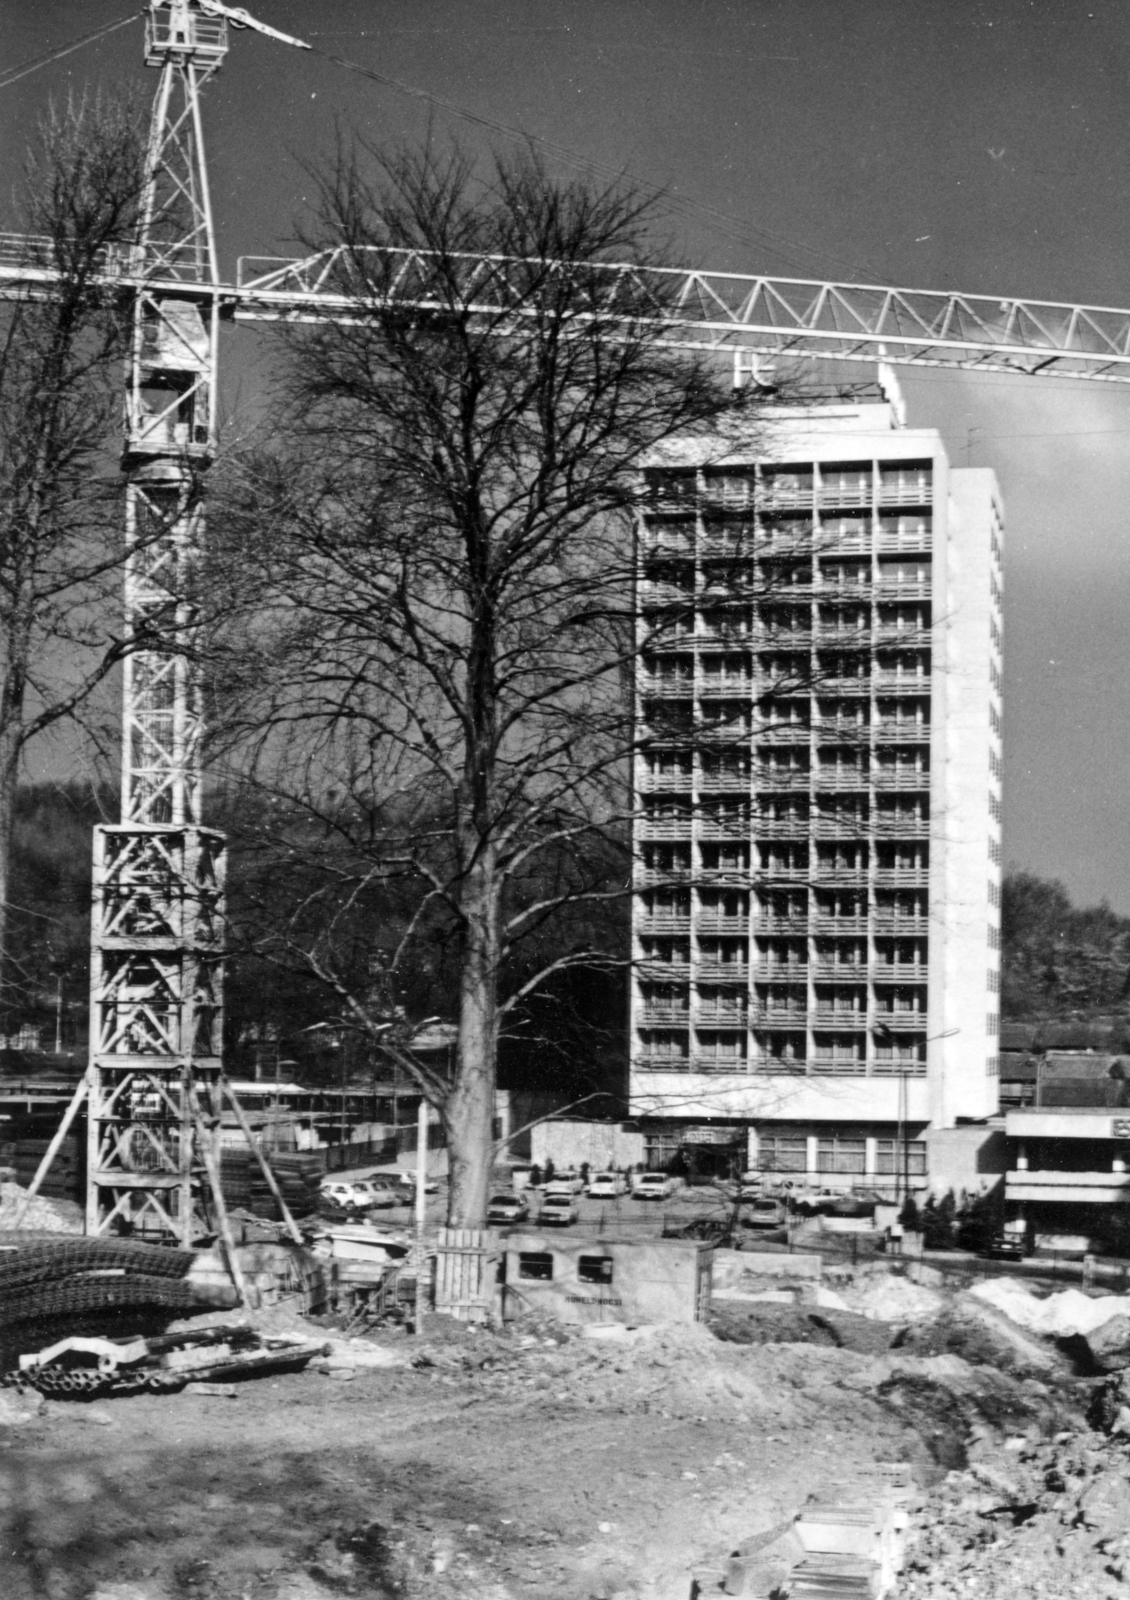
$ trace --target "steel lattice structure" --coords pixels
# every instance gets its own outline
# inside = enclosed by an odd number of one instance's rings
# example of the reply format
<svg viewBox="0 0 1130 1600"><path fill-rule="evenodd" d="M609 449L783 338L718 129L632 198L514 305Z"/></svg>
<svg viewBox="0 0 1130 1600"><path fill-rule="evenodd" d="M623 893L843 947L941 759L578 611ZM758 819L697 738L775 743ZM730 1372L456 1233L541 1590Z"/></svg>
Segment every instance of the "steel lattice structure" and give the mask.
<svg viewBox="0 0 1130 1600"><path fill-rule="evenodd" d="M95 831L90 1069L88 1073L88 1233L119 1229L192 1241L202 1229L201 1195L220 1072L225 843L201 822L201 689L191 653L194 568L203 535L203 479L213 455L220 321L354 321L391 302L424 314L447 310L451 297L433 292L434 259L420 251L337 249L298 259L242 258L234 284L219 276L202 134L201 91L225 60L229 22L302 46L217 0L149 0L144 61L161 72L151 120L142 226L135 248L106 255L101 281L131 298L132 342L127 375L123 464L127 477L126 619L130 637L154 639L127 658L124 683L121 822ZM736 370L762 356L876 362L1130 383L1130 311L949 292L589 263L583 317L646 323L670 347L732 354ZM503 331L526 315L517 286L531 264L498 257L466 256L465 306ZM48 241L0 233L0 298L50 298L58 279Z"/></svg>

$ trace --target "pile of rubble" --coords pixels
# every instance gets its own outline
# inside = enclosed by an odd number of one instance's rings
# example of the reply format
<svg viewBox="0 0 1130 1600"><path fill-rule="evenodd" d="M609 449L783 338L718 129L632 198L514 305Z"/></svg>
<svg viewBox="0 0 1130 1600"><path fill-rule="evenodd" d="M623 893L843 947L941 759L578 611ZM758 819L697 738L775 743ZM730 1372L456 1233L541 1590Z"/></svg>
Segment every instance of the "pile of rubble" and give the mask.
<svg viewBox="0 0 1130 1600"><path fill-rule="evenodd" d="M0 1235L7 1234L18 1228L17 1239L29 1234L82 1234L84 1225L81 1209L74 1202L53 1200L37 1195L29 1197L26 1189L15 1182L0 1181Z"/></svg>

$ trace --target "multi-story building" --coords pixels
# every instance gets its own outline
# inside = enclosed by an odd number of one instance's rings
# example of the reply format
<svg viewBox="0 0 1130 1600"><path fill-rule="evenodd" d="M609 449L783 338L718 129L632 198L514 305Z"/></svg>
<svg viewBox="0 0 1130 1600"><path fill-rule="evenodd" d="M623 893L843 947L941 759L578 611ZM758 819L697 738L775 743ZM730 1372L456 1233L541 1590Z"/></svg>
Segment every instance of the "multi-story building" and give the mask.
<svg viewBox="0 0 1130 1600"><path fill-rule="evenodd" d="M992 472L951 467L937 432L903 426L900 401L871 396L781 405L747 434L685 444L648 469L639 529L638 602L641 653L638 673L631 1094L655 1163L668 1161L681 1144L769 1169L868 1182L925 1176L927 1134L997 1110L1000 864L1001 508Z"/></svg>

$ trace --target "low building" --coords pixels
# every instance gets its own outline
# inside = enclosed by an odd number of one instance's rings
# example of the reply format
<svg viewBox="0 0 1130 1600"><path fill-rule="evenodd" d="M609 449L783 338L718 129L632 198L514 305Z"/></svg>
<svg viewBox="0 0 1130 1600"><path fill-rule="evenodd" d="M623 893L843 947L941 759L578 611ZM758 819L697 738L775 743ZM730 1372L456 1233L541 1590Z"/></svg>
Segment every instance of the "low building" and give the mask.
<svg viewBox="0 0 1130 1600"><path fill-rule="evenodd" d="M1123 1250L1130 1234L1130 1057L1094 1052L1048 1050L1037 1066L1034 1104L1007 1110L1005 1120L1008 1160L1006 1201L1009 1220L1024 1223L1030 1238L1047 1247Z"/></svg>

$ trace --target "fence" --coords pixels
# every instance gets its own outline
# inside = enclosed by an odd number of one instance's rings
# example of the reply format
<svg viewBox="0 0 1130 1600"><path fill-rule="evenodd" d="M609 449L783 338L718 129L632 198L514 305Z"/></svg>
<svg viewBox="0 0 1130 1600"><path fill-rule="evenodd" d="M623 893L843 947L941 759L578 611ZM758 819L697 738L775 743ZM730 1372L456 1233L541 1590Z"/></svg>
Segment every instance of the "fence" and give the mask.
<svg viewBox="0 0 1130 1600"><path fill-rule="evenodd" d="M436 1249L435 1310L463 1321L482 1322L487 1320L494 1291L489 1231L480 1229L457 1229L444 1227L439 1230Z"/></svg>

